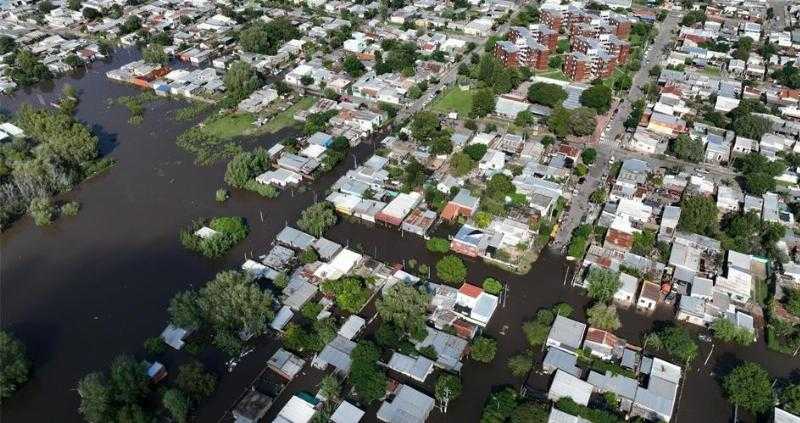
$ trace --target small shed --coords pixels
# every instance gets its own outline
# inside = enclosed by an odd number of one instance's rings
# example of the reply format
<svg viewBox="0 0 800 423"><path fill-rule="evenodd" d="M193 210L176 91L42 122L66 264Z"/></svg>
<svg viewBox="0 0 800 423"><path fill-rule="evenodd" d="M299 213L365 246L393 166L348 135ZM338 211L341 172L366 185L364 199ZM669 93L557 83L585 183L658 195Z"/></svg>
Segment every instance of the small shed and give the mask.
<svg viewBox="0 0 800 423"><path fill-rule="evenodd" d="M272 355L268 361L268 367L280 376L290 381L301 371L305 364L304 360L295 355L290 352L280 348Z"/></svg>
<svg viewBox="0 0 800 423"><path fill-rule="evenodd" d="M232 413L236 423L255 423L261 420L273 403L273 399L269 396L255 390L250 390L237 404Z"/></svg>

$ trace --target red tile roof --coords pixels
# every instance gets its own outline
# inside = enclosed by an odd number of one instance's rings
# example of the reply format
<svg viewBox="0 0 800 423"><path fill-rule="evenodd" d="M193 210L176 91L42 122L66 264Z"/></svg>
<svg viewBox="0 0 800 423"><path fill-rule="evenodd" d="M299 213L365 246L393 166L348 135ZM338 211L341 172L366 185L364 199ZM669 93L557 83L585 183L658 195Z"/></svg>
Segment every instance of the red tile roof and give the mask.
<svg viewBox="0 0 800 423"><path fill-rule="evenodd" d="M483 294L483 289L474 285L467 283L465 283L460 287L459 292L462 294L470 297L475 298L479 297L482 292Z"/></svg>

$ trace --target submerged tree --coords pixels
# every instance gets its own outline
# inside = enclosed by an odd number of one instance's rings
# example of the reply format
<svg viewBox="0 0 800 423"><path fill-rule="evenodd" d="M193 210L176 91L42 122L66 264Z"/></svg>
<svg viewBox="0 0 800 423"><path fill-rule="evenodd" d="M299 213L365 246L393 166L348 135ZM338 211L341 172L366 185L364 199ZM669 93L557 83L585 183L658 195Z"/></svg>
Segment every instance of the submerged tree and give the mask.
<svg viewBox="0 0 800 423"><path fill-rule="evenodd" d="M23 384L28 380L28 374L30 367L30 363L26 356L25 347L21 342L9 333L5 331L0 331L0 399L8 398Z"/></svg>

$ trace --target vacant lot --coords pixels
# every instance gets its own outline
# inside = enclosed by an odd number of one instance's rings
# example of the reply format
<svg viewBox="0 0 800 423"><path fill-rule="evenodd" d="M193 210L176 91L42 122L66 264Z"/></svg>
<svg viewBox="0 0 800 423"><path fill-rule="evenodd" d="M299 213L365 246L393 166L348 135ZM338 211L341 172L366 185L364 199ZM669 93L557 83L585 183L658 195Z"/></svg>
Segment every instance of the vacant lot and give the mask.
<svg viewBox="0 0 800 423"><path fill-rule="evenodd" d="M469 90L463 91L458 86L450 88L432 102L429 107L431 111L441 113L457 112L462 115L466 115L470 112L472 105L472 96Z"/></svg>

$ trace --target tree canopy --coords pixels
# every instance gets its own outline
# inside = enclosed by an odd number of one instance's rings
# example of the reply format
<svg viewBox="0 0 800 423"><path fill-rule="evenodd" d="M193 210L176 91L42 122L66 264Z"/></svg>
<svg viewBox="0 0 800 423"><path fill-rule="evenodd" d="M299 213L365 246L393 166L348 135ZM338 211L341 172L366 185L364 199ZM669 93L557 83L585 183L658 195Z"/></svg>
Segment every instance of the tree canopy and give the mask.
<svg viewBox="0 0 800 423"><path fill-rule="evenodd" d="M530 85L527 92L527 97L530 102L550 107L554 107L560 105L567 99L568 95L566 91L558 85L541 82L537 82Z"/></svg>
<svg viewBox="0 0 800 423"><path fill-rule="evenodd" d="M606 270L598 267L593 266L590 269L586 279L588 294L590 297L600 302L609 302L621 285L618 273L610 270Z"/></svg>
<svg viewBox="0 0 800 423"><path fill-rule="evenodd" d="M612 331L618 329L621 325L620 319L615 306L602 303L598 303L587 310L587 320L591 326L604 330L608 330Z"/></svg>
<svg viewBox="0 0 800 423"><path fill-rule="evenodd" d="M612 99L612 94L611 89L602 84L595 84L581 93L580 102L583 106L595 109L600 114L604 113L609 110Z"/></svg>
<svg viewBox="0 0 800 423"><path fill-rule="evenodd" d="M257 19L252 25L242 31L239 35L239 43L243 50L247 52L261 54L274 55L284 42L291 39L299 38L300 34L297 28L290 21L283 17L279 17L267 23Z"/></svg>
<svg viewBox="0 0 800 423"><path fill-rule="evenodd" d="M671 143L671 149L675 156L683 160L686 160L695 163L702 161L704 157L704 146L702 142L694 139L685 134L681 134Z"/></svg>
<svg viewBox="0 0 800 423"><path fill-rule="evenodd" d="M26 354L24 345L17 339L9 333L5 331L0 331L0 399L4 399L8 398L23 384L28 380L28 373L31 366Z"/></svg>
<svg viewBox="0 0 800 423"><path fill-rule="evenodd" d="M482 336L478 336L473 342L470 349L470 357L474 360L483 363L489 363L494 360L497 349L497 345L496 341L490 338Z"/></svg>
<svg viewBox="0 0 800 423"><path fill-rule="evenodd" d="M417 338L424 336L425 332L425 327L426 309L429 303L430 298L428 294L412 286L401 283L394 285L387 290L381 299L376 302L376 309L383 320L393 323L396 326Z"/></svg>
<svg viewBox="0 0 800 423"><path fill-rule="evenodd" d="M733 369L730 373L723 378L722 385L725 393L731 403L757 414L761 414L771 410L774 404L774 395L772 389L772 379L765 369L756 363L750 362L746 362Z"/></svg>
<svg viewBox="0 0 800 423"><path fill-rule="evenodd" d="M467 273L467 269L462 260L458 257L454 255L448 255L439 260L436 265L437 276L444 282L450 285L458 285L465 280Z"/></svg>
<svg viewBox="0 0 800 423"><path fill-rule="evenodd" d="M349 377L350 382L361 400L368 404L380 399L384 396L388 380L383 371L376 365L380 357L380 352L374 344L368 341L360 341L354 349L351 355L352 361Z"/></svg>
<svg viewBox="0 0 800 423"><path fill-rule="evenodd" d="M319 202L310 206L303 211L297 222L297 226L302 230L317 237L321 236L331 227L337 223L337 217L331 204L327 202Z"/></svg>
<svg viewBox="0 0 800 423"><path fill-rule="evenodd" d="M681 230L702 235L713 236L717 230L717 218L718 210L715 203L711 200L705 197L699 196L688 196L683 199L681 203L681 213L678 226Z"/></svg>

